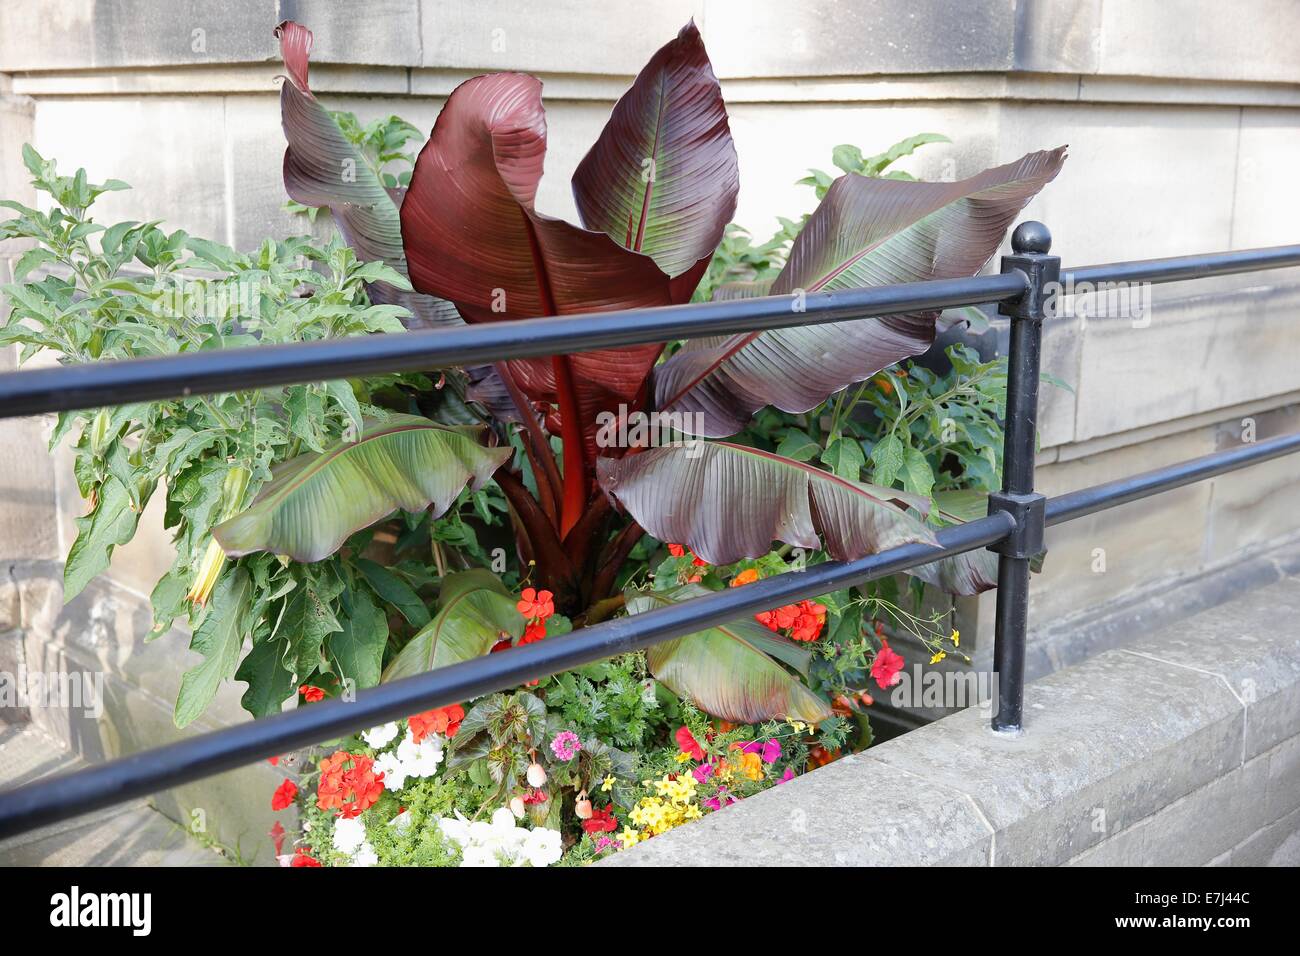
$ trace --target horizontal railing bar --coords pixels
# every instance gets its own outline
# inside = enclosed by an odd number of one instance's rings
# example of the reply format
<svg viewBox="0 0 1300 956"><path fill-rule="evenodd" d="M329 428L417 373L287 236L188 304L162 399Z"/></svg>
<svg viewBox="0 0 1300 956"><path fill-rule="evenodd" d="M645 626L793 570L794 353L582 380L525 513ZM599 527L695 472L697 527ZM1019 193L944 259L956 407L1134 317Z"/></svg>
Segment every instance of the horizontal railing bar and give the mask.
<svg viewBox="0 0 1300 956"><path fill-rule="evenodd" d="M501 654L489 655L361 692L355 701L334 700L209 733L65 775L42 779L0 794L0 838L176 786L252 762L433 708L466 700L743 617L757 611L904 571L944 556L963 553L1004 540L1014 521L1003 512L938 531L939 548L913 543L850 562L829 562L639 615L617 619ZM1046 504L1046 524L1053 525L1247 466L1300 451L1300 433L1256 443L1049 499Z"/></svg>
<svg viewBox="0 0 1300 956"><path fill-rule="evenodd" d="M0 838L160 791L227 770L434 708L467 700L744 617L806 596L823 594L995 543L1007 536L1015 521L1004 512L938 531L939 547L911 543L851 562L827 562L641 614L623 617L502 653L492 654L359 692L354 702L336 699L229 727L64 775L39 780L0 794Z"/></svg>
<svg viewBox="0 0 1300 956"><path fill-rule="evenodd" d="M1300 432L1254 443L1113 481L1048 499L1045 518L1046 524L1054 525L1245 467L1300 451Z"/></svg>
<svg viewBox="0 0 1300 956"><path fill-rule="evenodd" d="M1300 265L1300 244L1221 253L1196 255L1095 265L1062 271L1061 282L1067 292L1071 286L1109 282L1143 282L1160 283L1281 268Z"/></svg>
<svg viewBox="0 0 1300 956"><path fill-rule="evenodd" d="M1029 282L1022 272L807 294L799 299L787 295L532 319L396 334L384 334L72 365L0 375L0 418L64 411L400 371L414 371L607 348L706 335L729 334L1002 301L1021 295Z"/></svg>

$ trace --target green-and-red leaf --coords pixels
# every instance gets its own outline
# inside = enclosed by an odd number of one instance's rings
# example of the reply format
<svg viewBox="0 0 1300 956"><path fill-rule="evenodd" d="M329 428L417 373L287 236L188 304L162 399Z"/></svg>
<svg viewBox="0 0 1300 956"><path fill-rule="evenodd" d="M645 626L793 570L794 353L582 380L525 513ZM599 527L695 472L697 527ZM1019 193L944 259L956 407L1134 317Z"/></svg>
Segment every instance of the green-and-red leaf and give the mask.
<svg viewBox="0 0 1300 956"><path fill-rule="evenodd" d="M906 510L908 506L924 512L929 501L900 491L853 482L811 466L758 449L721 442L692 442L655 447L620 459L601 458L597 464L601 486L626 508L639 525L659 540L686 543L700 558L717 565L766 554L774 540L809 549L823 548L837 559L850 560L906 543L937 544L933 531Z"/></svg>
<svg viewBox="0 0 1300 956"><path fill-rule="evenodd" d="M710 259L734 213L739 186L737 159L722 95L699 32L692 21L652 57L614 109L599 138L578 167L573 178L574 199L585 227L603 232L627 248L648 254L669 276L679 276Z"/></svg>
<svg viewBox="0 0 1300 956"><path fill-rule="evenodd" d="M1065 158L1065 148L1029 154L1018 161L955 183L910 182L849 175L838 178L795 242L786 265L770 289L772 295L816 292L975 275L989 261L1017 213L1058 173ZM934 341L936 313L880 317L690 341L656 373L657 400L661 410L703 414L702 435L719 438L740 431L753 413L768 403L790 413L805 413L837 391L911 355L924 351Z"/></svg>
<svg viewBox="0 0 1300 956"><path fill-rule="evenodd" d="M416 416L393 415L381 422L370 422L355 442L341 442L319 454L302 455L276 466L272 481L262 487L247 509L213 529L213 535L229 555L237 556L263 550L285 555L303 563L317 561L335 552L351 534L398 509L417 512L431 506L435 517L443 515L466 485L478 490L511 454L511 448L487 448L476 441L483 429L470 427L446 427Z"/></svg>
<svg viewBox="0 0 1300 956"><path fill-rule="evenodd" d="M678 696L688 699L705 712L733 723L752 724L780 717L817 723L832 715L829 706L768 654L775 642L785 641L780 656L787 660L802 661L801 671L808 668L807 652L776 636L751 619L742 619L647 648L647 663L651 673ZM668 592L628 592L626 600L628 613L635 614L670 606L709 594L707 590L693 584Z"/></svg>

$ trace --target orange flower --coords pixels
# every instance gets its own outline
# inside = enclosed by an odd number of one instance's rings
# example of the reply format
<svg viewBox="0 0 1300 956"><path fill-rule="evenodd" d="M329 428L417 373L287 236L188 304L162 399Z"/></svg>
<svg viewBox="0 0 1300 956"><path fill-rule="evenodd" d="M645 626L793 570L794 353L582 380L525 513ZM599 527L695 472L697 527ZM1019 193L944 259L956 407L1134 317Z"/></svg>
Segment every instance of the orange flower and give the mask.
<svg viewBox="0 0 1300 956"><path fill-rule="evenodd" d="M320 777L317 793L317 806L321 809L333 809L346 819L358 816L376 802L383 791L383 773L375 774L373 770L373 761L370 757L339 750L320 762Z"/></svg>
<svg viewBox="0 0 1300 956"><path fill-rule="evenodd" d="M752 781L759 781L763 779L763 767L760 752L741 752L733 755L731 762L737 772ZM740 750L740 744L734 743L730 746L734 750Z"/></svg>
<svg viewBox="0 0 1300 956"><path fill-rule="evenodd" d="M752 583L760 578L757 569L751 567L744 570L735 576L730 585L732 587L737 587Z"/></svg>
<svg viewBox="0 0 1300 956"><path fill-rule="evenodd" d="M526 618L533 621L544 621L555 613L552 591L546 590L538 590L530 587L524 589L521 593L521 600L517 602L517 610Z"/></svg>
<svg viewBox="0 0 1300 956"><path fill-rule="evenodd" d="M299 691L306 702L318 702L326 696L324 690L318 687L310 685L303 685L299 687Z"/></svg>
<svg viewBox="0 0 1300 956"><path fill-rule="evenodd" d="M463 708L459 703L409 716L408 721L414 743L419 743L431 732L439 733L449 738L455 735L465 715Z"/></svg>
<svg viewBox="0 0 1300 956"><path fill-rule="evenodd" d="M840 754L840 750L828 751L823 747L819 745L815 745L810 749L808 758L809 768L812 769L823 766L839 758Z"/></svg>

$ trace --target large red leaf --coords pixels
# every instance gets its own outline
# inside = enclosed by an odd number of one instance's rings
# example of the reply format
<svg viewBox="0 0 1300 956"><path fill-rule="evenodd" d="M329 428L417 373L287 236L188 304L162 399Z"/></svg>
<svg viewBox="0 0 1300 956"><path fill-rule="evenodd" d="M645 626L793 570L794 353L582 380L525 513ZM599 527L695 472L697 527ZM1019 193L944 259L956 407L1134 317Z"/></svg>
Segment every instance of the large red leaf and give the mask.
<svg viewBox="0 0 1300 956"><path fill-rule="evenodd" d="M929 502L905 492L858 483L772 453L731 443L695 441L652 448L620 459L602 458L597 462L601 486L624 506L641 527L660 540L685 543L704 560L717 565L767 553L774 539L811 550L822 547L835 558L849 560L909 542L937 543L932 530L906 510L908 506L924 511Z"/></svg>
<svg viewBox="0 0 1300 956"><path fill-rule="evenodd" d="M739 187L737 159L722 95L699 32L692 21L653 56L618 103L598 139L578 167L573 178L574 199L585 227L602 231L627 248L646 253L670 276L680 276L709 261L734 211ZM698 274L680 301L688 299L699 278Z"/></svg>
<svg viewBox="0 0 1300 956"><path fill-rule="evenodd" d="M276 27L287 76L281 88L282 127L288 144L283 162L283 176L287 195L303 205L328 207L345 238L361 261L382 261L403 275L407 274L398 209L402 199L386 190L357 147L348 141L326 108L313 96L308 83L308 64L313 32L289 19ZM388 283L378 282L368 285L372 302L402 305L413 313L406 323L410 328L427 328L462 324L451 303L396 287Z"/></svg>
<svg viewBox="0 0 1300 956"><path fill-rule="evenodd" d="M1058 173L1065 158L1065 147L1031 154L1014 163L987 170L970 179L949 183L912 182L845 175L835 182L794 243L786 265L770 289L772 296L969 276L979 272L996 251L1008 226L1028 201ZM697 434L722 438L740 430L754 412L768 403L793 414L809 411L832 394L908 356L924 351L934 341L936 313L880 317L690 341L655 374L658 406L665 411L703 414L703 424Z"/></svg>
<svg viewBox="0 0 1300 956"><path fill-rule="evenodd" d="M504 73L479 76L459 86L448 99L417 161L400 216L411 279L418 290L455 301L468 322L493 321L665 305L672 301L672 283L650 257L624 249L606 236L539 213L534 206L547 146L540 80L524 74ZM558 403L563 428L567 470L576 464L589 472L594 460L595 412L639 399L661 347L655 344L511 363L511 372L529 398ZM574 518L575 505L566 498L566 525Z"/></svg>

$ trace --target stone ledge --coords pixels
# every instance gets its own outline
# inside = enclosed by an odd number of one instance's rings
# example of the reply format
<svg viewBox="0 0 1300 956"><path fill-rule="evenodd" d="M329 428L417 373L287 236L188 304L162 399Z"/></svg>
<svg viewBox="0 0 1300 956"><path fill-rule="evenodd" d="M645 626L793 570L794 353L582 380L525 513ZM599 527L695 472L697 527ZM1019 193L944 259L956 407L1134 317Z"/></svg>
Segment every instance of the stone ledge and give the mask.
<svg viewBox="0 0 1300 956"><path fill-rule="evenodd" d="M1300 578L1289 577L1145 637L1130 650L1114 650L1030 684L1026 695L1027 733L1014 737L992 733L985 714L971 708L766 792L720 814L664 835L609 860L616 865L718 865L956 863L1031 865L1100 862L1112 856L1131 862L1199 862L1262 861L1290 852L1285 822L1294 818L1300 758L1300 628L1280 625L1300 612ZM1226 817L1213 808L1231 807Z"/></svg>

